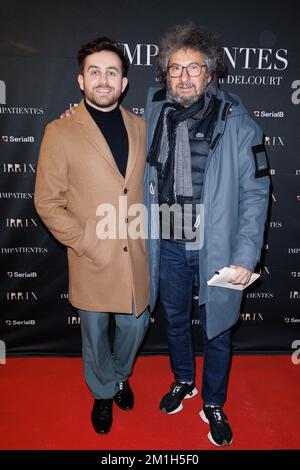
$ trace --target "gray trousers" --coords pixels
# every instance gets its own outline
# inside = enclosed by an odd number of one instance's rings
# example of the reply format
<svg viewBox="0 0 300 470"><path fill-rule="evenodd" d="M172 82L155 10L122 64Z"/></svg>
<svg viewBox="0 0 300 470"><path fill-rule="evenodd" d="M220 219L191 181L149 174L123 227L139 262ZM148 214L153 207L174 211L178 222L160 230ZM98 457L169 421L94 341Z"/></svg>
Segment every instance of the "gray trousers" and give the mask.
<svg viewBox="0 0 300 470"><path fill-rule="evenodd" d="M81 322L82 345L84 372L85 379L92 395L96 399L105 399L112 398L119 391L118 383L126 380L131 373L135 357L148 328L150 316L148 309L137 318L134 314L116 314L100 312L91 312L78 310ZM109 323L109 319L113 314L116 326L112 351L110 345L108 333Z"/></svg>

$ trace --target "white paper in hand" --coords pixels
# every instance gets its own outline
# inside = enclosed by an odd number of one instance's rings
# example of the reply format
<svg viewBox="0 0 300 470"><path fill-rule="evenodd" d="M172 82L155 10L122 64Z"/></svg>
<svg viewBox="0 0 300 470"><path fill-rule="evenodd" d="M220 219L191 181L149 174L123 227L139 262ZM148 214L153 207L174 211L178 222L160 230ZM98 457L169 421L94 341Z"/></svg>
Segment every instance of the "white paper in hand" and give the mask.
<svg viewBox="0 0 300 470"><path fill-rule="evenodd" d="M235 271L235 269L233 268L228 267L224 267L216 273L207 283L210 286L215 286L229 288L237 290L242 290L249 286L251 284L260 277L260 275L256 273L252 274L249 282L245 285L240 284L236 284L236 285L228 282L231 278Z"/></svg>

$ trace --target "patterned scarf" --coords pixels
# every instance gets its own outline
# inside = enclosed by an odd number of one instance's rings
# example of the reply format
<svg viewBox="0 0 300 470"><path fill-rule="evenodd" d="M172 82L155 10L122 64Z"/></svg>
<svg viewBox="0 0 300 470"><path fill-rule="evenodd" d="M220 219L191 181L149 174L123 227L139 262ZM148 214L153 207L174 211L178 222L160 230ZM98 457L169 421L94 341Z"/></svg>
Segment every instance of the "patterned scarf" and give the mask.
<svg viewBox="0 0 300 470"><path fill-rule="evenodd" d="M157 167L161 174L160 201L168 203L170 205L177 202L181 204L192 199L193 195L193 191L191 169L191 155L189 139L189 128L192 123L191 119L196 113L198 119L203 118L210 104L210 96L206 95L202 95L197 102L185 109L181 106L173 103L165 103L162 108L157 124L147 161L152 165Z"/></svg>

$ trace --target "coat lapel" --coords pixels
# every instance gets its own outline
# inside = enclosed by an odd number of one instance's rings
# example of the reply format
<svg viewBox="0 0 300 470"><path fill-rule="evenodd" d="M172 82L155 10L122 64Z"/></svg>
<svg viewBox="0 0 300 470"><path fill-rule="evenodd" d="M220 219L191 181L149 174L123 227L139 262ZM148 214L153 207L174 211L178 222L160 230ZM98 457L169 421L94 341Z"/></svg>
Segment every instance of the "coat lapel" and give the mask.
<svg viewBox="0 0 300 470"><path fill-rule="evenodd" d="M114 158L106 141L106 140L91 116L84 105L83 99L78 106L75 113L74 119L79 125L82 133L89 142L106 161L111 167L114 172L123 182L124 180L123 176L120 173ZM129 147L130 150L130 144Z"/></svg>

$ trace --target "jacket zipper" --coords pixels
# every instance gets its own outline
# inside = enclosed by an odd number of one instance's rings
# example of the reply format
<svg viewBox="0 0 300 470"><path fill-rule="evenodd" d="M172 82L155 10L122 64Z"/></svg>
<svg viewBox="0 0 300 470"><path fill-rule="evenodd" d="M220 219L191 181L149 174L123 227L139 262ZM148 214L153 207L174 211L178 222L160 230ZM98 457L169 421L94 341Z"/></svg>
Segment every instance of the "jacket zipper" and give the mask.
<svg viewBox="0 0 300 470"><path fill-rule="evenodd" d="M232 105L233 104L229 102L225 102L225 106L227 107L224 118L224 123L222 133L219 133L219 135L218 139L215 144L211 152L211 154L207 165L205 171L203 179L203 184L201 197L200 204L202 204L203 200L204 189L205 187L206 177L209 167L212 157L212 156L216 149L218 144L224 133L225 128L227 120L229 110ZM224 108L223 109L222 113L224 113Z"/></svg>

